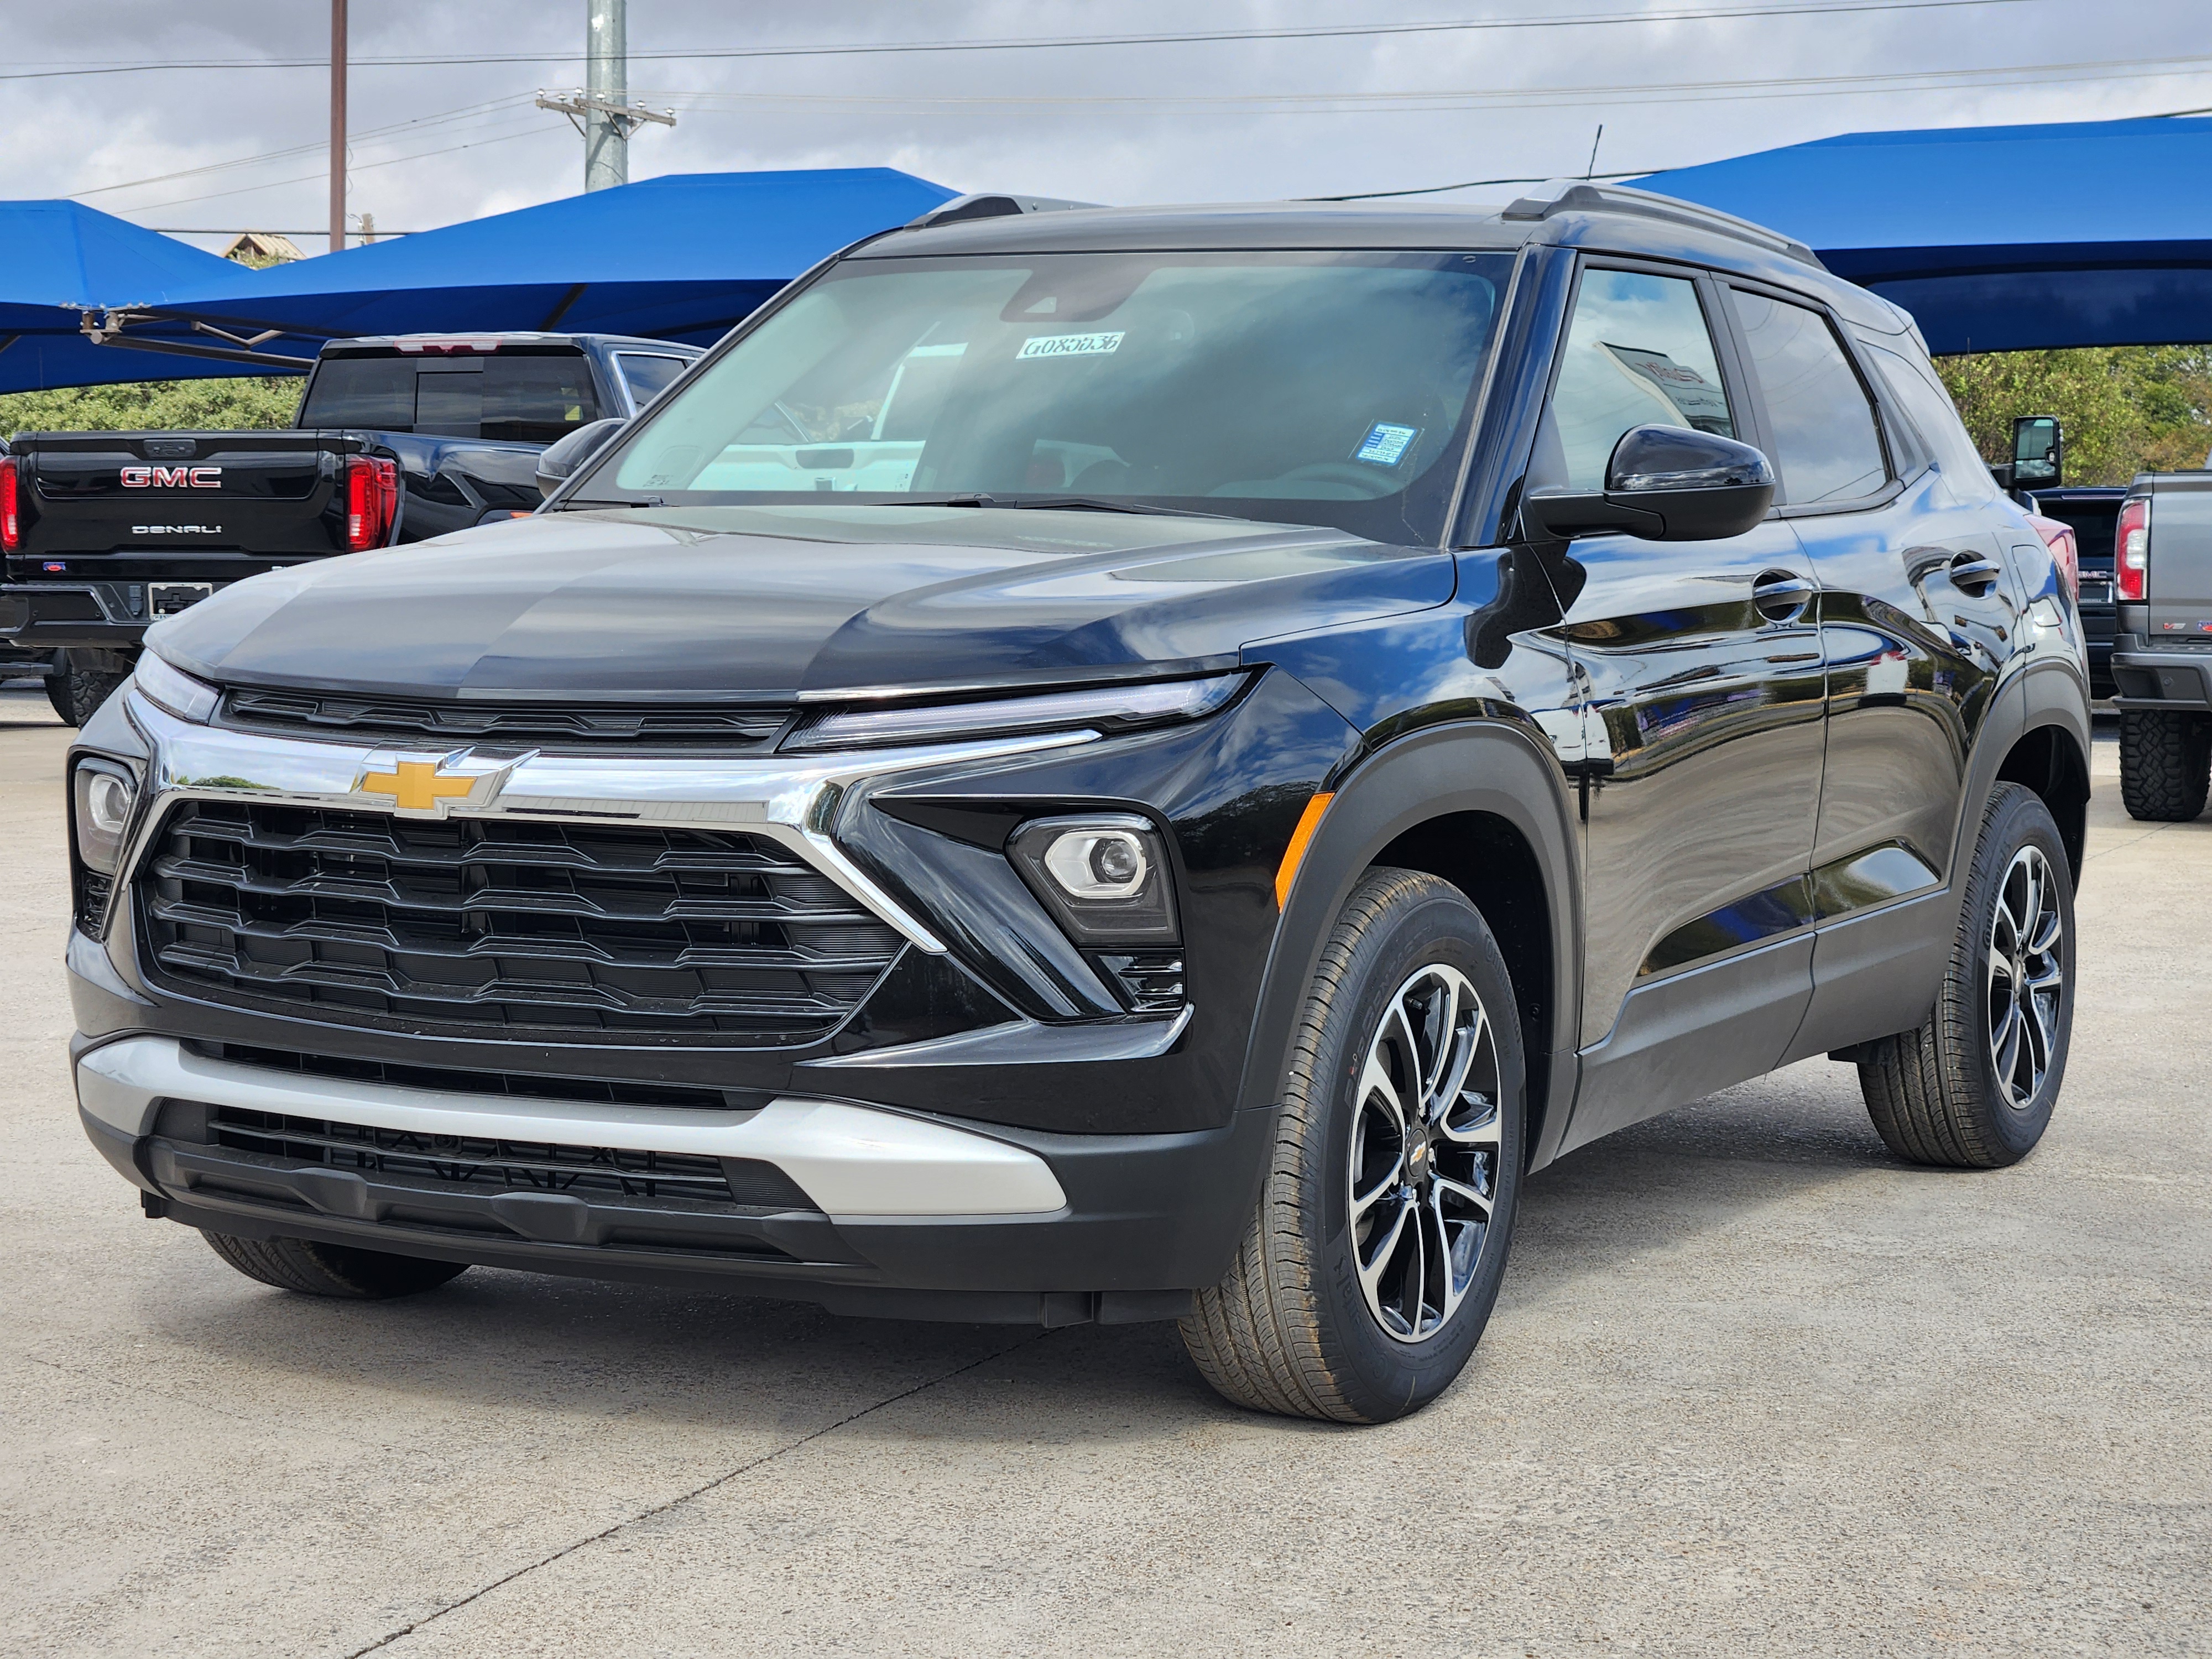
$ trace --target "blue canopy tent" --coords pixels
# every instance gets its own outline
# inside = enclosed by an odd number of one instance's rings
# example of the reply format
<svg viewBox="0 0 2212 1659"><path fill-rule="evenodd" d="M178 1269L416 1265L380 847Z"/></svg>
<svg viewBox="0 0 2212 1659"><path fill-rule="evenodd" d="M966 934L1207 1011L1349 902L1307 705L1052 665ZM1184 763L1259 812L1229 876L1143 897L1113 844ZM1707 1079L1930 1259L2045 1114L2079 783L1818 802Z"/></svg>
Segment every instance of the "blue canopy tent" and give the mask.
<svg viewBox="0 0 2212 1659"><path fill-rule="evenodd" d="M1811 246L1832 270L1883 295L1913 314L1934 352L2212 342L2212 118L2151 118L2120 121L1850 134L1649 176L1638 185L1723 210L1782 230Z"/></svg>
<svg viewBox="0 0 2212 1659"><path fill-rule="evenodd" d="M209 337L212 329L283 367L295 366L330 337L427 331L459 333L512 330L597 331L711 343L791 279L843 245L905 222L955 197L954 191L890 168L860 168L665 176L313 258L170 289L127 316L112 352L144 342L192 342L197 349L234 349ZM137 378L134 366L105 378Z"/></svg>
<svg viewBox="0 0 2212 1659"><path fill-rule="evenodd" d="M81 331L88 308L149 304L173 289L215 289L252 272L186 244L67 199L0 202L0 245L8 250L0 264L0 392L17 392L131 380L179 378L256 372L197 356L126 354L96 344Z"/></svg>

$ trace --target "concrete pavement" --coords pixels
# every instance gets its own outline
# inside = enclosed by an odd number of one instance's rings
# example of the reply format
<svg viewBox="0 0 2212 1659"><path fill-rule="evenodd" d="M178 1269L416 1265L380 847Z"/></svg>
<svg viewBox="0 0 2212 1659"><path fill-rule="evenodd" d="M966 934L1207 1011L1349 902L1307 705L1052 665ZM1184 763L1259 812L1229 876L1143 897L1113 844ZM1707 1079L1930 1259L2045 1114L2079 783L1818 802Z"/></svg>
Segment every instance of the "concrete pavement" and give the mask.
<svg viewBox="0 0 2212 1659"><path fill-rule="evenodd" d="M0 1652L30 1655L988 1654L2200 1653L2212 1650L2212 822L2153 829L2120 813L2110 733L2098 745L2072 1067L2050 1136L2022 1166L1988 1175L1932 1174L1894 1164L1869 1127L1850 1069L1816 1060L1680 1110L1574 1155L1532 1180L1504 1295L1475 1364L1437 1407L1403 1424L1351 1431L1237 1413L1197 1381L1170 1325L1040 1332L836 1320L806 1307L474 1270L443 1291L391 1304L330 1304L264 1289L232 1273L187 1230L152 1221L81 1138L65 1070L61 729L36 693L0 692L0 957L8 993L0 1060Z"/></svg>

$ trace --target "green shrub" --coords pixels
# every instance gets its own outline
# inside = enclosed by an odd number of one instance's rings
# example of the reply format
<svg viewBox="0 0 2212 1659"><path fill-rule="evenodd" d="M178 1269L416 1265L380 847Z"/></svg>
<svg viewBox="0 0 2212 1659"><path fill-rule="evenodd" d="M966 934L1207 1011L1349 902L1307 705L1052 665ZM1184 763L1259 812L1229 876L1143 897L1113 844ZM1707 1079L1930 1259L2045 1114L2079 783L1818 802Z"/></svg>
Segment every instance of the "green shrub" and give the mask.
<svg viewBox="0 0 2212 1659"><path fill-rule="evenodd" d="M303 382L300 376L222 378L127 383L0 395L0 432L90 430L271 429L291 424Z"/></svg>

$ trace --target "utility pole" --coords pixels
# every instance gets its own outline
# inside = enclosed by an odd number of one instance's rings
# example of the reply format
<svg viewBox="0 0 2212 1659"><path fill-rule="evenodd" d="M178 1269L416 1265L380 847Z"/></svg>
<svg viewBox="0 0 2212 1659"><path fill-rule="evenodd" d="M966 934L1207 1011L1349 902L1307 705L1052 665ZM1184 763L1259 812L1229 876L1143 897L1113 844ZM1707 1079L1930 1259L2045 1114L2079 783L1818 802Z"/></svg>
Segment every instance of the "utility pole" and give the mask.
<svg viewBox="0 0 2212 1659"><path fill-rule="evenodd" d="M538 92L536 106L567 114L585 139L585 188L587 192L628 183L627 142L631 133L647 122L674 126L673 111L656 111L627 102L626 0L587 0L587 72L586 87L565 93Z"/></svg>
<svg viewBox="0 0 2212 1659"><path fill-rule="evenodd" d="M627 104L626 0L586 0L588 21L586 97L589 103L585 119L585 188L587 192L628 183L627 148L629 126L612 115L605 106L621 106Z"/></svg>
<svg viewBox="0 0 2212 1659"><path fill-rule="evenodd" d="M347 0L331 0L331 21L330 116L329 252L343 251L346 245L346 214L347 51L348 33Z"/></svg>

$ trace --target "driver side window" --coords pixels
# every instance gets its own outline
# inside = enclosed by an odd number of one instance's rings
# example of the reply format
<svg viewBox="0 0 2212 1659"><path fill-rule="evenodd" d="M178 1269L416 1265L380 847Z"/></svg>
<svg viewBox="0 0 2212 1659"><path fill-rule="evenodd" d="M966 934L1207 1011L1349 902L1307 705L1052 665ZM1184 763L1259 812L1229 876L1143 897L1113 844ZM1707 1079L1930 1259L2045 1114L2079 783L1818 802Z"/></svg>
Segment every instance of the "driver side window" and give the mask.
<svg viewBox="0 0 2212 1659"><path fill-rule="evenodd" d="M1692 280L1628 271L1590 268L1583 272L1568 328L1551 402L1542 423L1529 483L1583 491L1602 490L1607 462L1621 435L1636 426L1650 424L1685 427L1734 438L1737 432L1710 332Z"/></svg>

